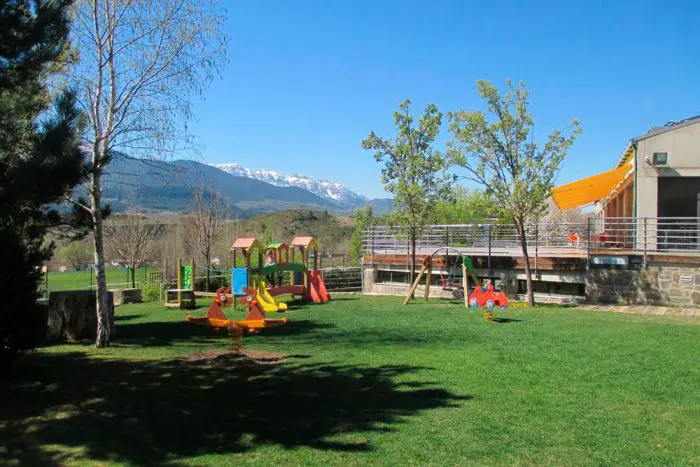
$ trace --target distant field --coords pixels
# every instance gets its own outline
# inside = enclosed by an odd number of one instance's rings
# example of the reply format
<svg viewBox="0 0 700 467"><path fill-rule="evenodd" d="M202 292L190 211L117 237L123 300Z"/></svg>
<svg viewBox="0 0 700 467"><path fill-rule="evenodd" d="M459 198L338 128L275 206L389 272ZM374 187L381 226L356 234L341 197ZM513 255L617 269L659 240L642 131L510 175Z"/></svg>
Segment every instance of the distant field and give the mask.
<svg viewBox="0 0 700 467"><path fill-rule="evenodd" d="M87 270L81 271L50 272L48 279L48 287L50 291L87 289L95 285L95 273ZM124 285L130 282L130 277L128 273L128 269L121 267L111 267L107 269L107 279L108 285ZM150 272L155 272L160 270L156 268L150 267L148 268L138 268L135 278L137 282L148 278Z"/></svg>

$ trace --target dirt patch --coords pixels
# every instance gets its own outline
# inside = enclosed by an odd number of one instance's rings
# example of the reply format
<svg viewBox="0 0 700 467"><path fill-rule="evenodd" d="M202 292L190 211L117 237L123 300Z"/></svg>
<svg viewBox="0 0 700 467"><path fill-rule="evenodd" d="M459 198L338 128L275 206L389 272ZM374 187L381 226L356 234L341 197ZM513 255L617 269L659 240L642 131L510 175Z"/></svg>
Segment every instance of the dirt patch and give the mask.
<svg viewBox="0 0 700 467"><path fill-rule="evenodd" d="M201 351L190 354L184 357L184 360L189 363L201 364L218 363L232 363L243 364L247 363L260 364L272 364L277 363L286 358L287 354L276 352L271 352L255 350L244 350L238 351L224 350L218 351Z"/></svg>

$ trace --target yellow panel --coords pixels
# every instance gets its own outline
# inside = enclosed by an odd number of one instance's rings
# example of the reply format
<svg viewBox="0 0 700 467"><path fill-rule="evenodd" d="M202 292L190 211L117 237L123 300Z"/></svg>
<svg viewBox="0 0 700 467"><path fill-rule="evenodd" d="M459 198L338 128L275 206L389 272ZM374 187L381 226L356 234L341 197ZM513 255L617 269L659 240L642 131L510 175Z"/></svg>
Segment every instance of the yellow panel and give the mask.
<svg viewBox="0 0 700 467"><path fill-rule="evenodd" d="M625 166L605 172L552 189L552 197L559 208L563 210L583 206L597 201L607 196L632 168L632 165L625 165Z"/></svg>

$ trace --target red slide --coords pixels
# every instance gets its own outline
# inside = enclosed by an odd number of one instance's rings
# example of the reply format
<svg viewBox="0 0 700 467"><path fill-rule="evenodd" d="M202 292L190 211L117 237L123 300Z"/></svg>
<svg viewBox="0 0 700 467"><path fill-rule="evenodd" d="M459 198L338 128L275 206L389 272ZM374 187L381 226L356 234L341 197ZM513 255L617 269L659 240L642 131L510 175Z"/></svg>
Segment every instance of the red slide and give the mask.
<svg viewBox="0 0 700 467"><path fill-rule="evenodd" d="M308 279L309 295L312 301L316 303L325 303L331 299L326 290L325 284L321 275L320 271L310 271L308 274Z"/></svg>

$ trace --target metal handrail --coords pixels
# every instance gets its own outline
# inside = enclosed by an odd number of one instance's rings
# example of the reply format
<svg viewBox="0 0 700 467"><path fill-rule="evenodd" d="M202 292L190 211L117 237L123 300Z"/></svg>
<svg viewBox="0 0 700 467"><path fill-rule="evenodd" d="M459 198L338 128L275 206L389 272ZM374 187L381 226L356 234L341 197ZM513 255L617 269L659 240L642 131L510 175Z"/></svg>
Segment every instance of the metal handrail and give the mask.
<svg viewBox="0 0 700 467"><path fill-rule="evenodd" d="M561 252L574 253L588 253L592 250L599 251L617 251L622 250L646 255L650 253L681 253L691 255L700 255L700 218L688 217L669 218L633 217L597 217L578 222L545 222L526 226L527 245L541 252L552 253ZM486 223L481 222L472 224L438 225L425 226L416 242L417 248L423 250L444 246L461 248L475 253L502 254L520 247L520 236L513 224ZM364 231L363 246L365 253L373 254L377 252L401 254L408 254L410 248L405 235L397 227L375 226Z"/></svg>

